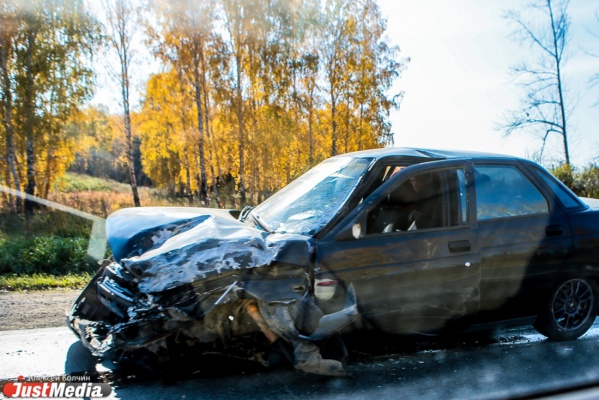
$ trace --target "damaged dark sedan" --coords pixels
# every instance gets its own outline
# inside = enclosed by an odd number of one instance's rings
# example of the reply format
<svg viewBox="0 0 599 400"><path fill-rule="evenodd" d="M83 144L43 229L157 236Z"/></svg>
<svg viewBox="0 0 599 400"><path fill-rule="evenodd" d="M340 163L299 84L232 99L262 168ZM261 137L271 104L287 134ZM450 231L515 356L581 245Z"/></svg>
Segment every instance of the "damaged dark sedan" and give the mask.
<svg viewBox="0 0 599 400"><path fill-rule="evenodd" d="M539 165L519 158L481 153L398 148L389 148L341 155L322 162L257 207L236 211L195 208L141 208L120 210L107 218L106 231L113 258L105 263L74 304L68 317L70 326L92 352L101 357L154 365L191 349L201 355L216 353L268 363L270 351L287 355L297 370L324 375L344 375L345 348L340 335L355 329L378 330L395 334L441 334L511 325L533 324L540 333L554 340L575 339L587 332L599 310L599 203L590 199L580 199Z"/></svg>

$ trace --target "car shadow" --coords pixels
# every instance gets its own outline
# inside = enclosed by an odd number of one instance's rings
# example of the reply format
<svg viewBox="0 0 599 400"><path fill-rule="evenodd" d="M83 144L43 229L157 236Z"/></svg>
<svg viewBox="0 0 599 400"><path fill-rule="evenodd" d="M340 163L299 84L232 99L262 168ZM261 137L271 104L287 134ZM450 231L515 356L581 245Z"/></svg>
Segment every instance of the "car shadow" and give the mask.
<svg viewBox="0 0 599 400"><path fill-rule="evenodd" d="M67 352L64 369L65 375L88 375L92 376L97 375L96 366L98 362L98 358L92 355L90 351L86 348L84 346L80 340L73 343L70 347Z"/></svg>

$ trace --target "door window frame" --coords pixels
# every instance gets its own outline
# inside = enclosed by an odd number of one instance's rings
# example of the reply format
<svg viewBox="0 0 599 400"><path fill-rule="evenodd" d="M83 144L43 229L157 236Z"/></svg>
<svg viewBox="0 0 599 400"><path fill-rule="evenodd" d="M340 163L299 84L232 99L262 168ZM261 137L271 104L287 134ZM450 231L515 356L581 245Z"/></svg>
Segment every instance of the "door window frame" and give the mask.
<svg viewBox="0 0 599 400"><path fill-rule="evenodd" d="M547 212L509 215L487 218L479 218L478 214L479 202L479 193L476 180L474 178L471 182L473 187L474 197L472 197L472 207L477 221L480 222L518 218L528 218L538 216L544 216L549 215L553 212L555 205L554 196L550 195L538 182L539 178L532 176L528 170L524 168L516 161L512 162L506 161L498 162L486 161L475 161L472 166L473 170L473 177L477 167L508 167L514 169L535 188L540 195L544 198L547 205Z"/></svg>
<svg viewBox="0 0 599 400"><path fill-rule="evenodd" d="M417 234L426 232L450 230L471 229L476 227L476 210L473 198L473 170L471 160L453 159L427 162L407 166L383 183L371 193L334 228L322 240L342 241L393 235ZM366 234L367 215L390 193L406 181L410 176L422 173L433 173L452 169L461 169L465 172L466 189L467 224L435 228L407 231ZM361 228L360 236L356 237L354 227L358 223ZM390 165L385 163L384 168Z"/></svg>

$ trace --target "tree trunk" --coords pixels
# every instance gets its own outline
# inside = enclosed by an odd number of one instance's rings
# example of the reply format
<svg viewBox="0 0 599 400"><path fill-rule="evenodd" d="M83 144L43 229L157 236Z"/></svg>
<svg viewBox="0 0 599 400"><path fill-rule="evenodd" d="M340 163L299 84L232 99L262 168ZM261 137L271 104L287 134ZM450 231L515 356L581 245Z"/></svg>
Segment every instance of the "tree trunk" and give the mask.
<svg viewBox="0 0 599 400"><path fill-rule="evenodd" d="M185 183L186 196L188 200L190 207L193 203L193 194L191 188L191 175L190 164L187 153L185 153L185 165L184 163L186 180Z"/></svg>
<svg viewBox="0 0 599 400"><path fill-rule="evenodd" d="M121 72L119 83L121 87L121 95L123 103L123 111L127 149L127 166L134 205L136 208L141 206L138 191L133 150L133 139L130 110L130 82L128 73L130 64L129 53L128 49L131 44L131 38L128 37L127 26L130 23L128 10L125 3L119 2L116 6L116 10L112 22L116 31L116 37L113 38L113 45L117 52L119 57Z"/></svg>
<svg viewBox="0 0 599 400"><path fill-rule="evenodd" d="M349 153L349 147L350 127L350 118L349 105L346 109L345 122L345 136L344 141L345 153Z"/></svg>
<svg viewBox="0 0 599 400"><path fill-rule="evenodd" d="M311 167L314 162L314 147L313 126L313 111L312 107L310 107L309 112L309 119L308 124L309 122L309 155L308 159Z"/></svg>
<svg viewBox="0 0 599 400"><path fill-rule="evenodd" d="M241 206L246 203L245 174L245 158L245 136L243 126L243 115L241 83L241 57L238 49L236 57L236 70L237 114L238 124L239 146L239 187Z"/></svg>
<svg viewBox="0 0 599 400"><path fill-rule="evenodd" d="M10 214L11 213L16 213L16 209L14 192L12 187L10 170L9 169L7 165L6 174L6 180L5 178L6 187L8 188L8 192L6 194L6 198L8 205Z"/></svg>
<svg viewBox="0 0 599 400"><path fill-rule="evenodd" d="M0 68L2 71L2 84L4 95L4 110L3 123L5 130L6 156L7 164L7 180L8 186L12 191L11 181L14 182L14 189L18 191L21 190L20 186L19 177L17 173L14 140L14 128L12 120L12 90L10 78L8 72L8 43L4 43L0 48ZM21 208L21 199L17 192L13 201L13 195L9 195L9 204L11 208L11 212L18 212ZM12 175L12 180L10 179Z"/></svg>
<svg viewBox="0 0 599 400"><path fill-rule="evenodd" d="M201 44L196 43L195 45L193 57L194 66L194 81L195 99L197 112L198 134L199 132L198 144L200 167L201 182L200 191L200 200L204 206L207 201L207 184L205 160L204 139L204 128L202 110L201 87L199 68L200 57L199 54L202 51Z"/></svg>
<svg viewBox="0 0 599 400"><path fill-rule="evenodd" d="M364 150L363 149L363 131L362 126L363 128L364 110L364 105L362 102L360 105L360 115L358 123L358 151Z"/></svg>
<svg viewBox="0 0 599 400"><path fill-rule="evenodd" d="M331 156L336 156L338 151L337 148L337 134L336 111L336 98L334 94L333 95L333 91L331 88L331 107L332 129L332 139L331 152Z"/></svg>
<svg viewBox="0 0 599 400"><path fill-rule="evenodd" d="M30 197L35 196L36 181L35 178L35 165L36 161L35 150L35 146L33 136L28 134L26 145L27 181L25 192L27 196L25 200L25 212L29 214L32 213L35 206L35 201Z"/></svg>
<svg viewBox="0 0 599 400"><path fill-rule="evenodd" d="M44 176L43 188L40 197L47 199L50 190L50 186L52 177L52 172L54 153L51 145L49 145L47 151L46 166Z"/></svg>
<svg viewBox="0 0 599 400"><path fill-rule="evenodd" d="M211 167L211 176L213 184L212 186L213 188L213 195L216 201L219 208L222 208L222 206L219 194L217 183L216 184L217 181L214 170L214 166L212 164Z"/></svg>
<svg viewBox="0 0 599 400"><path fill-rule="evenodd" d="M141 207L136 178L134 163L133 147L133 143L131 123L129 105L128 95L128 91L123 86L123 96L125 96L125 92L127 92L125 105L124 110L125 125L127 146L127 157L128 169L133 198L135 207Z"/></svg>
<svg viewBox="0 0 599 400"><path fill-rule="evenodd" d="M129 85L130 85L128 77L128 59L126 54L122 54L121 61L121 65L122 77L121 84L123 104L123 109L127 147L127 159L130 182L135 207L141 207L138 191L136 175L135 170L133 148L133 138L131 122L129 96Z"/></svg>
<svg viewBox="0 0 599 400"><path fill-rule="evenodd" d="M556 69L557 87L559 99L559 108L562 125L562 136L564 149L565 161L566 165L570 166L570 157L569 152L566 119L565 101L563 93L561 70L561 52L558 43L558 36L561 34L556 29L553 11L550 0L547 4L549 10L551 21L554 53L555 65Z"/></svg>
<svg viewBox="0 0 599 400"><path fill-rule="evenodd" d="M26 163L27 167L26 171L27 181L25 192L27 196L25 200L25 213L32 213L34 208L35 203L30 196L34 196L36 187L35 172L36 157L35 150L34 135L35 123L34 119L35 117L33 108L34 104L33 48L35 44L35 32L30 29L27 33L27 45L25 65L26 71L26 78L24 98L24 121L23 128L26 138Z"/></svg>
<svg viewBox="0 0 599 400"><path fill-rule="evenodd" d="M198 188L198 192L199 194L199 189L201 186L201 179L200 174L198 169L196 169L195 172L194 177L196 181L196 184ZM195 151L194 154L194 159L196 166L199 165L198 155Z"/></svg>
<svg viewBox="0 0 599 400"><path fill-rule="evenodd" d="M213 163L216 163L219 176L222 180L219 157L214 137L211 131L210 118L210 111L208 97L208 90L206 80L206 65L203 57L203 53L201 53L202 77L202 86L204 109L204 114L206 134L208 140L212 145L212 154L214 158L211 164L212 192L216 199L218 206L221 207L221 205Z"/></svg>

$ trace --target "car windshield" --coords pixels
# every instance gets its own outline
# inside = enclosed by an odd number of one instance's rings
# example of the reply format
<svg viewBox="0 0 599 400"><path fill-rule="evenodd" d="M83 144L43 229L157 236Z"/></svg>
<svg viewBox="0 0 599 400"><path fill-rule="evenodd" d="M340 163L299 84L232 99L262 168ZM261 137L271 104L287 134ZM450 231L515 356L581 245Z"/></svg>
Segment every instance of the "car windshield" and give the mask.
<svg viewBox="0 0 599 400"><path fill-rule="evenodd" d="M314 235L335 215L356 187L361 178L368 169L372 160L368 158L339 157L324 161L304 174L261 204L253 210L252 214L263 227L278 233L289 233L309 235Z"/></svg>

